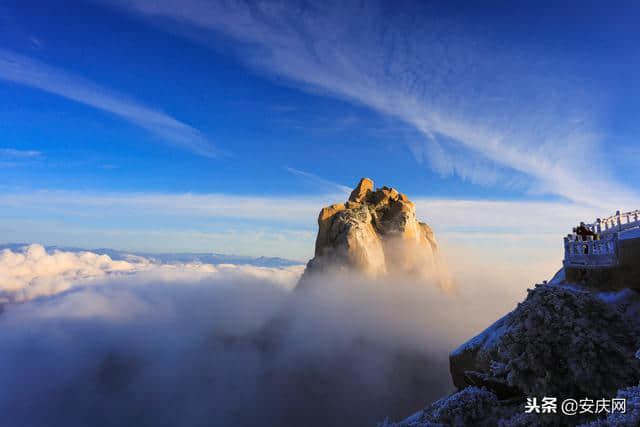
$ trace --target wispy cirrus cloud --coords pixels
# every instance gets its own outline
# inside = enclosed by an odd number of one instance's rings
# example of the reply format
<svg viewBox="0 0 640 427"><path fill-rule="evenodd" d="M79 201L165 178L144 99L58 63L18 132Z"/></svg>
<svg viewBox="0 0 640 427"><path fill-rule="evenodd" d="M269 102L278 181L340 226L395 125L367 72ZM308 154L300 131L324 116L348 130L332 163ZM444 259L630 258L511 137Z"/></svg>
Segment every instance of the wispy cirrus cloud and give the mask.
<svg viewBox="0 0 640 427"><path fill-rule="evenodd" d="M0 235L8 241L38 241L51 244L86 247L99 246L141 251L230 252L238 254L280 256L303 261L313 256L313 243L317 229L316 218L321 207L345 200L345 193L324 194L311 197L289 196L244 196L225 194L147 193L110 193L71 191L4 191L0 196ZM545 279L562 260L562 238L579 220L591 221L610 212L569 202L511 201L418 198L408 195L416 205L417 217L432 226L447 255L454 257L463 248L489 259L498 260L508 258L518 265L531 267L532 263L542 259L547 265L538 275Z"/></svg>
<svg viewBox="0 0 640 427"><path fill-rule="evenodd" d="M345 195L322 195L311 197L282 196L278 197L219 194L172 193L117 193L66 191L34 191L15 193L5 192L0 195L0 206L12 209L41 209L45 212L84 216L109 214L114 215L159 217L163 216L181 218L225 218L237 220L260 220L298 225L305 224L313 224L320 208L334 200L341 200Z"/></svg>
<svg viewBox="0 0 640 427"><path fill-rule="evenodd" d="M89 216L120 215L145 217L149 215L179 218L228 218L315 227L315 220L320 209L326 205L343 201L345 197L343 191L309 196L276 196L238 195L219 193L163 193L143 192L135 193L35 190L16 192L5 191L0 196L0 208L16 210L25 209L46 213L59 213L65 215ZM592 221L599 217L612 213L595 208L568 202L479 200L414 197L410 196L416 207L418 217L434 225L436 231L518 231L538 233L565 233L568 227L579 221Z"/></svg>
<svg viewBox="0 0 640 427"><path fill-rule="evenodd" d="M7 168L20 167L32 164L38 161L42 156L42 152L35 150L23 150L11 148L0 148L0 168Z"/></svg>
<svg viewBox="0 0 640 427"><path fill-rule="evenodd" d="M418 11L387 7L381 2L308 2L231 0L216 2L161 0L134 0L116 3L124 8L146 17L171 31L177 31L204 43L212 42L220 34L236 40L240 58L256 69L287 78L289 82L309 90L354 101L403 121L422 133L425 150L412 150L428 157L426 162L444 175L454 173L484 185L497 185L524 174L527 191L559 195L573 201L612 209L622 200L639 200L635 191L611 178L610 166L594 161L603 152L598 142L602 135L599 119L601 115L598 90L579 77L580 65L538 46L530 39L517 46L492 36L488 28L440 16L437 7ZM470 156L485 162L460 162ZM435 160L431 158L440 152L446 153Z"/></svg>
<svg viewBox="0 0 640 427"><path fill-rule="evenodd" d="M211 142L198 130L166 114L146 106L124 95L109 90L91 81L20 54L6 50L0 49L0 79L38 89L118 116L156 135L163 141L202 156L213 158L219 154Z"/></svg>
<svg viewBox="0 0 640 427"><path fill-rule="evenodd" d="M351 188L320 177L314 174L300 170L290 167L285 167L285 169L292 174L299 177L308 182L328 192L349 194L351 192Z"/></svg>
<svg viewBox="0 0 640 427"><path fill-rule="evenodd" d="M39 157L43 154L39 151L33 150L22 150L10 148L0 148L0 157L6 158L17 159L31 159Z"/></svg>

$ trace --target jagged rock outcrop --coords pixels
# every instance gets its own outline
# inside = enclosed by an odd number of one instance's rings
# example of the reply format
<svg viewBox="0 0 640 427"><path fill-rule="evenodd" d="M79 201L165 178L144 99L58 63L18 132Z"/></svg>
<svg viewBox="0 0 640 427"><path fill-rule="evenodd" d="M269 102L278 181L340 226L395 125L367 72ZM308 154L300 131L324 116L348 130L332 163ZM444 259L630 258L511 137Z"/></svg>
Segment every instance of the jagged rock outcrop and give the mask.
<svg viewBox="0 0 640 427"><path fill-rule="evenodd" d="M499 320L487 330L463 345L450 355L450 368L454 383L459 388L475 385L487 386L499 395L512 393L530 396L613 396L619 388L636 384L640 378L640 364L634 354L640 343L640 334L633 323L619 311L589 291L554 285L540 285L530 291L527 298L515 310Z"/></svg>
<svg viewBox="0 0 640 427"><path fill-rule="evenodd" d="M437 425L519 426L564 425L572 426L592 422L591 426L635 426L640 416L637 410L624 414L612 415L579 414L569 417L558 414L524 414L525 397L555 396L559 398L609 398L621 395L640 403L638 383L640 379L640 364L636 351L640 344L640 294L629 289L613 292L603 292L566 282L561 270L551 282L529 290L527 298L512 311L450 354L450 369L452 378L459 391L434 403L400 423L385 425L399 427L423 427Z"/></svg>
<svg viewBox="0 0 640 427"><path fill-rule="evenodd" d="M405 195L392 188L384 187L374 190L374 182L367 178L362 178L346 203L333 204L322 209L318 218L318 232L315 249L315 256L308 264L303 278L313 274L334 269L348 269L371 276L379 276L388 273L425 274L436 268L438 247L435 237L430 227L416 219L415 206Z"/></svg>

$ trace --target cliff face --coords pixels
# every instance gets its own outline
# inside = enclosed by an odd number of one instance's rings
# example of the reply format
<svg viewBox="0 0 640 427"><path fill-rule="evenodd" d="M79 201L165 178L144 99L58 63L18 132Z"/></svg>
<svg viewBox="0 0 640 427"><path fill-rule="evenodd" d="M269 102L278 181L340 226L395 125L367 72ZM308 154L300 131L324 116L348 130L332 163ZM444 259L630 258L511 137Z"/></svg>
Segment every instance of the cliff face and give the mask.
<svg viewBox="0 0 640 427"><path fill-rule="evenodd" d="M640 400L640 388L636 387L640 378L640 364L636 351L640 345L640 294L630 289L613 292L604 292L566 282L562 269L549 284L539 285L529 291L527 298L513 310L475 337L463 344L450 354L450 369L453 381L459 391L434 403L395 427L423 427L435 425L519 426L562 425L617 426L640 425L640 412L636 407L625 414L578 414L571 416L556 414L526 414L524 410L525 397L558 397L558 403L567 398L581 399L586 396L592 399L612 398L618 395L628 398L627 407Z"/></svg>
<svg viewBox="0 0 640 427"><path fill-rule="evenodd" d="M414 205L405 195L392 188L384 187L374 190L374 182L363 177L351 194L347 202L331 205L322 209L318 218L319 228L315 248L315 256L308 264L303 277L318 273L336 269L347 269L375 277L389 273L414 274L428 274L437 267L438 246L432 231L428 225L417 220Z"/></svg>
<svg viewBox="0 0 640 427"><path fill-rule="evenodd" d="M529 291L528 297L515 310L499 320L484 332L463 345L450 355L450 366L454 384L461 389L467 386L485 386L503 397L511 397L515 395L538 396L612 396L622 386L636 384L640 378L640 363L634 356L639 344L640 334L636 330L637 322L631 314L625 317L625 312L634 296L631 292L623 305L611 305L599 298L597 293L552 285L541 285Z"/></svg>

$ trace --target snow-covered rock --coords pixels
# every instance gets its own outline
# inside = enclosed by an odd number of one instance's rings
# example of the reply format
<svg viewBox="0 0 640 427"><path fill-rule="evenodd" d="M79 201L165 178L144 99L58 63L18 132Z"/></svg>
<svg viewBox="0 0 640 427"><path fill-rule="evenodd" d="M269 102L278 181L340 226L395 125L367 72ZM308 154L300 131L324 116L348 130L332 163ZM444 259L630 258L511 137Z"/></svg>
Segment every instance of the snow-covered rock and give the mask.
<svg viewBox="0 0 640 427"><path fill-rule="evenodd" d="M495 426L584 425L589 427L640 426L640 362L636 355L640 342L640 293L629 289L605 292L566 282L561 270L550 282L529 290L527 298L512 311L498 320L481 333L464 343L450 354L450 371L458 392L439 400L396 425L388 422L384 426L407 427L460 426ZM525 398L551 396L559 398L611 398L617 396L627 398L628 410L626 414L577 415L569 418L560 414L554 415L527 414L524 410Z"/></svg>
<svg viewBox="0 0 640 427"><path fill-rule="evenodd" d="M619 388L635 384L640 380L640 363L634 356L640 342L640 333L626 317L597 295L587 290L578 290L556 285L541 285L529 291L527 298L513 311L451 354L450 361L452 376L457 387L485 385L498 394L509 393L525 395L598 396L612 396Z"/></svg>

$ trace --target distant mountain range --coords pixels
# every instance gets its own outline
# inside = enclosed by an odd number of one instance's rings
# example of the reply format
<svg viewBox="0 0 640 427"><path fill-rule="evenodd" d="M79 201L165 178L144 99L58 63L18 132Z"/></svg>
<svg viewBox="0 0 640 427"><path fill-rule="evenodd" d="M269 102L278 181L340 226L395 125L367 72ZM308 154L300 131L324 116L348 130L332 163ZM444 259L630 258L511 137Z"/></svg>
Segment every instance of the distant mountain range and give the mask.
<svg viewBox="0 0 640 427"><path fill-rule="evenodd" d="M253 257L247 256L212 253L153 253L122 251L106 248L100 248L90 249L73 247L53 246L45 246L47 252L58 250L72 252L78 252L87 251L99 254L107 255L114 260L127 260L131 255L140 256L154 261L160 263L184 263L197 262L205 264L231 264L250 265L264 267L285 267L304 264L302 262L278 257ZM0 250L7 249L14 251L19 251L24 247L29 245L29 243L6 243L0 245Z"/></svg>

